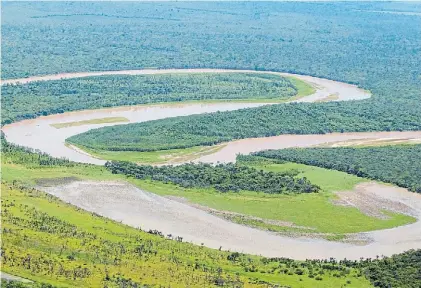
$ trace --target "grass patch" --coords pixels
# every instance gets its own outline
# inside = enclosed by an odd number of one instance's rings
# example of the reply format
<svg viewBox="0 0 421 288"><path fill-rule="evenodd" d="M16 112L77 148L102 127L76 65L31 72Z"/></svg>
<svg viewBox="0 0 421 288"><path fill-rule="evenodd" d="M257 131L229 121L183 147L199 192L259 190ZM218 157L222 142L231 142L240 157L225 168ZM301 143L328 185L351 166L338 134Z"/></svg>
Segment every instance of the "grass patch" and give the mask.
<svg viewBox="0 0 421 288"><path fill-rule="evenodd" d="M315 101L316 102L328 102L338 100L339 98L338 94L332 94L326 97Z"/></svg>
<svg viewBox="0 0 421 288"><path fill-rule="evenodd" d="M294 85L298 92L297 93L295 97L299 97L294 99L295 100L303 97L308 96L315 93L316 91L316 89L309 83L305 81L299 79L293 76L288 76L284 77L286 78Z"/></svg>
<svg viewBox="0 0 421 288"><path fill-rule="evenodd" d="M263 193L250 192L230 193L219 193L210 189L186 189L170 184L166 184L154 181L138 180L131 180L132 183L143 189L161 195L169 195L183 197L192 202L215 209L225 211L229 211L261 218L265 219L285 221L291 222L298 226L312 228L314 233L331 233L336 234L355 233L390 228L414 222L414 218L409 216L393 213L390 219L384 220L362 214L358 209L333 205L330 201L333 197L331 193L323 193L304 195L270 195Z"/></svg>
<svg viewBox="0 0 421 288"><path fill-rule="evenodd" d="M11 182L16 181L32 185L36 185L39 179L46 179L63 178L74 177L78 179L95 180L102 181L124 179L121 175L115 175L109 172L108 170L101 166L85 165L79 165L72 167L57 166L55 167L40 167L32 168L10 163L2 163L2 180L4 181Z"/></svg>
<svg viewBox="0 0 421 288"><path fill-rule="evenodd" d="M98 149L93 149L78 145L71 144L97 158L106 160L123 161L128 161L140 164L172 164L192 161L203 156L214 153L221 149L226 145L222 144L212 146L199 146L183 149L176 149L153 151L144 152L132 151L110 151Z"/></svg>
<svg viewBox="0 0 421 288"><path fill-rule="evenodd" d="M278 172L283 172L293 170L299 171L298 177L304 177L308 178L311 182L321 187L324 192L330 192L351 190L357 184L369 181L369 180L352 175L343 172L302 164L289 162L281 164L278 164L271 161L267 161L259 163L260 162L255 162L251 164L246 164L249 166L267 171Z"/></svg>
<svg viewBox="0 0 421 288"><path fill-rule="evenodd" d="M125 122L129 122L128 118L122 117L106 117L104 118L100 118L73 122L57 123L51 124L49 125L57 129L66 128L75 126L90 125L95 124L114 123Z"/></svg>
<svg viewBox="0 0 421 288"><path fill-rule="evenodd" d="M254 219L241 215L234 215L232 216L225 216L226 219L239 224L251 227L269 231L274 232L280 232L284 233L288 232L297 233L306 233L311 232L311 229L307 229L303 228L286 226L271 224L259 219Z"/></svg>

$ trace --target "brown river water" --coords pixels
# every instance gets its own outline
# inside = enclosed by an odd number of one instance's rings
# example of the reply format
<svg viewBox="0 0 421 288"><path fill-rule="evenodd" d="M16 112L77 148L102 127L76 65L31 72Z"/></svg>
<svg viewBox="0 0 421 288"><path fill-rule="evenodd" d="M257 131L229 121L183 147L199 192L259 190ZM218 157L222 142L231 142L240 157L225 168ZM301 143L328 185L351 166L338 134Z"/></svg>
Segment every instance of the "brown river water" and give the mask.
<svg viewBox="0 0 421 288"><path fill-rule="evenodd" d="M354 259L397 253L413 248L421 248L421 222L390 229L360 234L360 236L371 241L369 245L360 245L332 242L320 239L306 238L290 238L232 223L185 204L149 193L128 185L98 182L92 183L77 182L72 184L42 189L82 208L136 227L155 229L185 237L187 241L215 248L221 246L225 249L268 256L290 257L296 259L333 257ZM65 138L90 130L106 126L118 125L120 123L94 124L56 129L50 124L87 120L108 117L126 117L130 123L135 123L171 117L248 108L272 104L262 103L224 103L155 104L81 111L41 117L6 125L2 129L10 142L42 151L56 157L66 157L73 161L102 165L105 161L91 157L89 154L65 146ZM212 162L233 162L238 152L243 154L268 149L277 149L293 147L308 147L316 145L353 140L375 139L379 140L396 139L421 139L421 131L405 132L338 133L319 135L284 135L272 137L245 139L230 142L217 152L202 157L195 161ZM361 100L370 97L370 93L348 84L308 76L292 75L313 85L317 89L314 94L298 100L308 102L322 100L334 93L336 101ZM72 73L2 81L2 84L13 84L103 75L132 75L166 73L197 73L256 72L243 70L187 69L186 70L173 69L169 70L142 70ZM367 193L411 207L411 216L421 219L421 196L396 187L385 185L376 185ZM118 195L113 192L120 187ZM278 73L285 76L290 74Z"/></svg>

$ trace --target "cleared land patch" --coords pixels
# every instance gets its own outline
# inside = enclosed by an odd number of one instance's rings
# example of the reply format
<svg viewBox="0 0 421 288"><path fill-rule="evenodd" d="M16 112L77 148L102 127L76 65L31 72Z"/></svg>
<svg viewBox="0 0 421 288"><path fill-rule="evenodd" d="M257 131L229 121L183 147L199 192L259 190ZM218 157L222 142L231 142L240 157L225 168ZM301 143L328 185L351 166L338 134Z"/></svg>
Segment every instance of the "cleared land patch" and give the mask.
<svg viewBox="0 0 421 288"><path fill-rule="evenodd" d="M339 198L332 200L334 204L339 205L354 207L358 209L364 214L372 217L376 217L380 219L390 219L390 211L398 213L403 213L408 215L414 214L411 208L404 204L399 202L395 202L387 199L380 198L375 194L371 192L374 190L382 190L382 186L384 185L373 182L368 182L359 184L350 191L342 191L335 193Z"/></svg>
<svg viewBox="0 0 421 288"><path fill-rule="evenodd" d="M66 128L75 126L90 125L95 124L114 123L125 122L129 122L128 118L122 117L105 117L107 118L102 118L79 121L71 122L58 123L50 124L52 126L57 129Z"/></svg>

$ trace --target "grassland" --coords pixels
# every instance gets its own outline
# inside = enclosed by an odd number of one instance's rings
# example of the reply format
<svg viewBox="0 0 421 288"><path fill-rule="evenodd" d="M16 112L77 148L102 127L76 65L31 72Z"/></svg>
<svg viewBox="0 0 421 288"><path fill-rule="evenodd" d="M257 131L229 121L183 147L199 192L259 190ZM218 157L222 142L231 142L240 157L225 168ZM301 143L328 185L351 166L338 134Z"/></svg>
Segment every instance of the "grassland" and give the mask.
<svg viewBox="0 0 421 288"><path fill-rule="evenodd" d="M375 145L363 147L312 148L304 149L298 148L262 151L254 154L267 158L300 163L337 170L375 180L394 184L398 186L406 188L414 192L421 193L421 165L419 160L421 156L421 144L407 145L387 145L381 146ZM392 142L386 143L391 144Z"/></svg>
<svg viewBox="0 0 421 288"><path fill-rule="evenodd" d="M294 96L296 97L290 100L296 100L303 97L313 94L317 91L316 90L313 86L306 82L296 78L297 77L290 76L284 77L286 78L292 83L297 90L297 94Z"/></svg>
<svg viewBox="0 0 421 288"><path fill-rule="evenodd" d="M219 251L170 240L154 235L87 213L33 189L20 188L2 184L2 206L4 210L2 220L3 235L2 258L4 271L36 281L44 282L62 287L121 287L122 283L128 285L171 285L171 287L211 287L219 282L228 285L245 285L245 287L267 287L265 282L296 287L338 287L350 281L349 287L370 287L369 282L354 269L349 269L338 278L332 275L343 271L324 271L321 279L309 278L309 269L302 268L299 262L293 263L304 271L303 275L295 274L296 269L281 260L264 262L261 257L234 254L235 260L231 261L229 257L232 253ZM263 282L258 285L254 279Z"/></svg>
<svg viewBox="0 0 421 288"><path fill-rule="evenodd" d="M72 127L77 126L90 125L95 124L114 123L125 122L129 122L128 118L122 117L107 117L103 118L100 118L87 120L70 122L60 123L55 123L50 125L57 129Z"/></svg>
<svg viewBox="0 0 421 288"><path fill-rule="evenodd" d="M415 220L411 217L399 214L390 214L388 219L384 220L365 215L357 209L334 205L331 200L335 199L334 191L350 190L357 184L368 180L347 173L299 164L290 163L278 164L270 160L262 161L243 161L243 164L268 171L280 172L294 170L298 170L298 177L305 177L312 183L321 187L321 192L302 195L275 195L263 193L243 191L232 193L221 193L212 189L189 189L157 181L132 179L128 178L132 183L148 191L161 195L167 195L183 197L193 203L221 211L233 212L262 219L284 221L289 222L296 226L307 228L313 233L320 233L341 235L347 233L353 233L388 228L410 223ZM49 166L43 167L18 164L22 162L20 154L15 157L13 153L2 159L2 176L4 181L12 182L17 181L32 184L36 184L39 179L73 177L81 179L106 180L123 180L128 179L123 175L110 173L106 168L79 164L72 166ZM250 223L250 219L241 220L252 226L260 225L264 229L277 230L260 221ZM297 231L295 228L283 227L279 230ZM240 220L235 218L231 219L237 222Z"/></svg>
<svg viewBox="0 0 421 288"><path fill-rule="evenodd" d="M389 213L389 219L384 220L365 215L358 210L359 209L333 205L332 200L336 198L333 192L351 190L357 184L368 180L342 172L316 167L293 163L278 164L267 162L261 163L257 162L246 164L267 171L279 172L297 169L300 173L296 177L305 177L315 184L321 187L321 192L302 195L275 195L245 191L233 193L221 193L212 189L205 189L183 188L175 185L162 183L158 181L140 180L128 178L130 182L143 189L161 195L183 197L192 203L217 210L238 213L248 217L229 217L232 221L264 229L282 232L297 232L322 233L329 237L336 235L389 228L414 222L414 218L401 214ZM97 167L90 165L79 165L72 167L47 167L35 169L11 163L3 163L3 180L9 182L13 180L32 184L36 184L39 179L74 177L80 179L107 180L125 180L126 176L113 174L103 167ZM271 220L288 222L303 228L297 229L293 227L274 225L251 219L247 216L259 218L265 220Z"/></svg>
<svg viewBox="0 0 421 288"><path fill-rule="evenodd" d="M372 287L359 268L331 262L329 269L323 267L319 261L306 261L302 262L285 259L268 259L260 257L220 251L168 239L155 231L146 232L106 219L64 203L57 199L27 186L48 179L62 180L71 177L100 180L123 179L122 175L114 175L101 167L78 164L66 167L54 165L45 166L34 163L16 164L27 156L14 153L2 158L3 181L1 198L2 202L2 271L38 282L42 282L59 287L137 287L144 285L161 285L175 287L211 287L225 285L237 287L265 287L276 284L282 287L328 287L335 288L345 284L349 287Z"/></svg>

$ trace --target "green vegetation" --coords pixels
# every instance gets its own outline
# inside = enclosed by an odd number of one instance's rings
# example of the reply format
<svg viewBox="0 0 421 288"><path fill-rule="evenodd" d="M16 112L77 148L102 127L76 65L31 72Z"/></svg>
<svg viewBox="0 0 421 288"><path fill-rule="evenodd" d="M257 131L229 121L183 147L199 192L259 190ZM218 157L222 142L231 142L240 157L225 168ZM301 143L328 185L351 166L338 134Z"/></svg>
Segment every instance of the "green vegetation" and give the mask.
<svg viewBox="0 0 421 288"><path fill-rule="evenodd" d="M105 163L105 167L109 169L114 174L121 174L138 179L149 179L166 183L171 183L186 188L191 188L195 187L200 188L213 188L220 192L237 192L241 190L252 191L257 191L272 194L282 194L291 193L295 194L304 193L313 193L318 192L320 188L309 181L305 178L295 178L296 174L288 171L281 173L266 172L249 167L232 164L219 164L215 166L210 164L193 164L193 163L176 166L163 166L159 167L139 165L129 162L114 161Z"/></svg>
<svg viewBox="0 0 421 288"><path fill-rule="evenodd" d="M374 97L365 101L341 103L292 104L150 122L127 127L128 131L102 130L83 135L74 142L92 149L126 151L151 151L208 145L239 138L276 135L286 133L324 133L335 131L421 130L421 81L421 37L418 16L367 12L375 10L420 12L418 3L335 3L245 2L231 3L150 3L36 2L2 2L2 75L3 79L76 71L133 69L146 67L169 68L226 68L283 71L316 76L355 84L371 91ZM420 287L421 250L411 251L389 258L358 261L294 261L287 259L272 259L214 250L164 238L157 230L147 233L83 211L29 187L45 178L125 179L122 175L113 175L105 168L73 163L2 143L2 210L2 241L1 254L2 268L7 272L61 287L79 287L205 286L264 287L277 283L282 287L398 287L407 288ZM320 193L281 195L246 191L221 193L212 188L186 188L151 180L129 179L134 183L156 193L181 196L206 206L259 217L233 220L267 229L279 229L259 219L278 219L314 229L315 233L333 233L328 236L337 239L345 233L392 227L414 221L410 217L393 214L386 220L365 216L356 209L334 206L331 202L333 189L353 186L364 179L341 172L295 164L244 160L242 164L266 171L281 172L292 168L300 172L294 177L304 177L321 188ZM141 98L131 95L124 98L115 91L107 95L119 95L121 102L99 95L72 94L77 84L67 87L62 83L81 83L94 78L82 79L4 87L2 98L2 124L46 114L111 105L130 105ZM414 185L410 174L403 179L405 185ZM380 168L375 167L375 177L386 175ZM48 94L56 84L57 95ZM42 86L49 90L44 94L38 91ZM375 163L382 155L370 158ZM387 179L395 179L398 171ZM421 157L416 154L410 162Z"/></svg>
<svg viewBox="0 0 421 288"><path fill-rule="evenodd" d="M191 161L205 155L211 154L216 152L220 149L224 147L224 145L207 146L198 146L182 149L175 149L152 151L143 152L133 151L112 151L93 149L78 145L73 145L99 159L118 161L128 161L143 164L157 164L187 162Z"/></svg>
<svg viewBox="0 0 421 288"><path fill-rule="evenodd" d="M175 185L173 181L162 182L162 177L158 177L160 181L152 180L148 177L144 179L137 179L135 173L131 173L134 177L130 177L129 181L143 189L161 195L183 197L192 203L220 211L224 217L232 221L264 229L282 232L292 232L323 233L319 236L328 238L337 235L389 228L414 222L414 218L404 215L393 213L388 213L389 219L384 220L365 215L356 208L337 206L331 202L335 198L334 191L343 191L352 190L357 184L368 180L351 175L342 172L293 163L278 163L269 159L260 159L256 157L241 156L238 160L240 165L252 167L257 170L290 175L295 175L296 179L305 178L313 184L321 188L320 193L283 195L249 191L227 192L222 193L214 188L207 187L203 188L187 188ZM294 227L282 225L271 225L272 220L291 223ZM224 212L238 213L237 217L232 217L232 213L224 216ZM203 173L200 177L210 174ZM166 167L170 171L174 168ZM146 166L139 169L144 170Z"/></svg>
<svg viewBox="0 0 421 288"><path fill-rule="evenodd" d="M89 125L93 124L112 123L125 122L129 122L128 118L122 117L106 117L104 118L95 119L87 120L70 122L60 123L51 124L51 126L58 129L71 127L76 126Z"/></svg>
<svg viewBox="0 0 421 288"><path fill-rule="evenodd" d="M415 192L421 193L421 145L399 145L395 146L371 147L361 147L357 148L349 147L327 148L286 149L264 151L256 153L256 155L273 159L295 162L337 170L363 177L395 184L399 186L407 188Z"/></svg>
<svg viewBox="0 0 421 288"><path fill-rule="evenodd" d="M2 137L2 167L3 177L1 201L2 238L1 257L3 271L46 284L20 284L12 281L4 287L14 288L31 287L35 288L70 287L150 287L156 285L179 287L206 287L221 286L248 287L265 287L276 284L280 287L328 287L335 288L346 284L346 287L372 287L366 277L378 287L388 287L388 282L400 287L416 287L420 282L416 275L419 268L419 251L410 251L404 254L379 260L348 261L320 260L295 261L283 258L267 258L214 250L181 242L181 238L169 239L157 231L141 231L81 210L28 186L47 178L59 181L84 177L92 179L122 179L121 175L112 174L102 167L79 164L37 153L8 143ZM259 163L270 170L281 165L269 160L254 158L241 159L245 163L255 166ZM162 184L160 192L181 190L193 194L195 190L176 187L170 190L171 184ZM206 188L201 194L231 196L235 193L216 193ZM160 188L156 181L144 180L133 181ZM268 200L276 195L262 194L258 201L273 202ZM358 177L335 171L330 171L335 174L342 174L350 179ZM298 211L308 210L302 202ZM249 192L248 198L256 196L256 192ZM266 206L266 212L274 210L270 206ZM312 167L308 171L325 169ZM349 180L347 186L358 180ZM290 168L279 166L280 171ZM335 221L346 220L340 216ZM364 223L368 219L356 219ZM294 229L277 229L287 231L294 231Z"/></svg>
<svg viewBox="0 0 421 288"><path fill-rule="evenodd" d="M330 270L319 267L318 261L297 262L286 259L267 259L235 253L223 252L168 239L153 230L148 233L113 222L67 205L52 197L30 188L2 185L2 224L3 234L2 257L2 267L5 271L38 281L44 281L62 287L144 287L141 285L170 285L174 287L194 287L232 285L239 287L243 285L250 287L266 287L265 282L283 285L297 285L302 282L301 287L336 287L350 281L354 284L348 287L360 287L369 284L357 270L336 263L328 264L334 268ZM340 274L336 278L333 274Z"/></svg>
<svg viewBox="0 0 421 288"><path fill-rule="evenodd" d="M419 276L421 272L421 250L417 250L415 251L410 251L387 258L379 260L369 264L365 270L366 277L373 283L375 287L415 287L421 287L420 277Z"/></svg>
<svg viewBox="0 0 421 288"><path fill-rule="evenodd" d="M172 3L165 5L150 3L21 3L6 3L3 8L2 28L2 77L10 78L75 71L132 69L145 67L168 68L223 68L283 71L321 77L355 84L374 93L372 99L361 102L304 104L261 108L225 113L187 117L182 120L143 124L136 129L162 127L165 133L154 132L146 138L138 138L153 150L188 147L246 137L277 135L283 133L323 133L331 131L408 130L421 130L420 110L421 36L418 27L419 17L386 13L375 14L366 10L419 11L419 7L413 3L329 3L277 3ZM40 112L52 107L41 107Z"/></svg>
<svg viewBox="0 0 421 288"><path fill-rule="evenodd" d="M29 182L25 177L13 179L9 173L6 183L2 183L2 226L3 232L1 252L2 270L15 275L61 287L150 287L154 285L170 285L174 287L204 287L222 286L247 287L265 287L269 284L277 284L281 287L336 287L350 282L346 287L370 287L359 267L352 262L323 261L297 261L281 258L270 259L242 254L214 250L186 243L176 237L172 240L157 231L146 232L120 224L84 211L62 202L56 198L27 186ZM66 162L31 152L7 143L3 140L7 149L2 151L3 170L18 169L34 173L33 177L74 177L77 170L84 170L83 174L96 179L110 179L117 177L99 167ZM85 171L89 168L96 171L98 175L91 176ZM58 169L57 175L50 172ZM68 169L65 175L62 168Z"/></svg>
<svg viewBox="0 0 421 288"><path fill-rule="evenodd" d="M395 213L388 213L389 218L385 220L363 214L356 208L337 206L331 202L336 197L331 193L326 192L292 195L282 195L242 191L241 192L221 193L216 190L205 188L185 188L160 182L147 180L129 180L134 184L143 189L161 195L168 195L182 197L193 203L221 211L235 212L245 216L246 220L255 217L263 219L288 222L308 230L307 232L314 233L321 237L328 236L332 234L338 235L390 228L415 222L413 217ZM286 227L286 232L304 232ZM259 225L262 229L275 230L265 225Z"/></svg>
<svg viewBox="0 0 421 288"><path fill-rule="evenodd" d="M295 103L279 105L270 105L256 108L217 113L170 118L159 120L97 129L67 138L68 142L94 149L117 151L149 151L182 148L203 145L211 145L230 140L243 138L273 136L283 134L321 134L333 132L349 132L354 131L361 132L370 131L401 130L421 129L421 127L412 126L415 120L412 116L406 122L400 122L388 112L378 110L365 115L359 115L357 106L367 107L368 103L361 101L356 101L346 107L337 102L325 103ZM376 115L385 120L378 119ZM406 117L410 116L405 111ZM383 109L380 105L378 109Z"/></svg>
<svg viewBox="0 0 421 288"><path fill-rule="evenodd" d="M306 178L312 183L322 188L319 193L282 195L242 191L221 193L213 188L186 188L159 181L132 179L119 174L112 174L107 168L84 164L78 164L64 160L60 160L44 154L35 154L30 150L12 145L3 140L2 179L8 182L18 181L34 185L45 179L68 179L121 180L126 179L143 189L161 195L170 195L182 197L192 202L221 211L227 211L239 213L248 217L257 217L263 219L285 221L298 226L309 228L315 233L339 234L351 233L389 228L413 222L413 217L397 214L390 214L390 219L384 220L364 215L358 209L336 206L330 202L334 198L333 191L351 190L356 184L366 180L341 172L315 167L292 163L279 164L269 160L252 161L244 158L238 162L258 170L262 169L269 172L297 174L297 178ZM270 228L265 225L260 225L265 229ZM292 230L279 226L284 230Z"/></svg>
<svg viewBox="0 0 421 288"><path fill-rule="evenodd" d="M310 85L292 77L285 78L275 74L263 73L193 73L187 74L126 75L113 75L82 78L34 82L23 85L6 85L2 87L2 123L8 123L24 119L69 111L128 105L188 101L221 101L230 100L241 101L282 102L293 98L299 98L311 94L314 90ZM299 85L298 89L293 85Z"/></svg>

